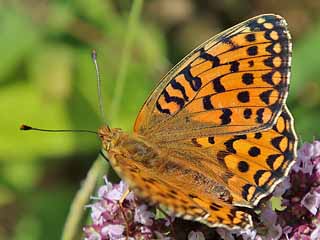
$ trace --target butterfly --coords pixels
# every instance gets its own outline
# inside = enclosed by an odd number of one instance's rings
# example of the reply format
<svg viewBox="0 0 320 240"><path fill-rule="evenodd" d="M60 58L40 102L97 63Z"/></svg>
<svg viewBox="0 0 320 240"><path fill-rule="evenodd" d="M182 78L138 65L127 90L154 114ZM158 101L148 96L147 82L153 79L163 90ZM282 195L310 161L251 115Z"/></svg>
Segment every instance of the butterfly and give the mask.
<svg viewBox="0 0 320 240"><path fill-rule="evenodd" d="M269 195L288 173L296 158L297 139L294 129L293 119L286 105L286 100L289 88L291 60L291 41L286 22L281 16L270 14L257 16L232 27L206 41L190 53L165 75L147 99L139 113L135 123L133 133L127 133L118 128L112 129L107 126L100 128L98 132L105 150L113 168L139 196L154 204L159 204L183 218L201 222L211 227L224 227L230 229L245 229L253 227L252 216L242 208L255 208L261 199Z"/></svg>

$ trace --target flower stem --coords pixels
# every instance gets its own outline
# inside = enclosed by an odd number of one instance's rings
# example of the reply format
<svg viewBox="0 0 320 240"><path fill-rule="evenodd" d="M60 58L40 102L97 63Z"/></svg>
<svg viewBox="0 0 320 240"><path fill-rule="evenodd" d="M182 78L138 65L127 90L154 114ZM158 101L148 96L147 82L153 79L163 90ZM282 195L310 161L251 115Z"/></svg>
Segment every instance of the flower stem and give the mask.
<svg viewBox="0 0 320 240"><path fill-rule="evenodd" d="M102 157L98 157L92 166L87 174L86 178L83 183L82 187L78 191L75 196L71 205L63 230L61 240L68 240L79 239L79 235L80 233L79 229L85 210L84 208L93 192L96 186L97 179L98 179L108 171L109 165L105 163L105 161Z"/></svg>

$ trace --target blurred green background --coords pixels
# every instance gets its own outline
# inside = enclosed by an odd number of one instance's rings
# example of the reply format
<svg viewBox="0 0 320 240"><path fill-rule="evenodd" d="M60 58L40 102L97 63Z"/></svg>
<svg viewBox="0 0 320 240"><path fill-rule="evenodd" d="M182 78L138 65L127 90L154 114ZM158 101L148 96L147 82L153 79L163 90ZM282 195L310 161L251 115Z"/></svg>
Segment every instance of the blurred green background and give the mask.
<svg viewBox="0 0 320 240"><path fill-rule="evenodd" d="M205 40L224 29L256 15L264 13L276 13L286 17L293 39L293 58L292 81L288 104L295 118L297 132L302 143L319 137L320 101L320 18L320 1L270 0L266 1L248 0L241 1L231 0L196 1L186 0L153 0L145 1L142 10L141 20L135 31L133 45L131 49L123 97L117 119L109 115L110 104L114 95L115 82L119 73L123 45L127 36L128 15L133 1L84 0L76 1L48 0L40 1L31 0L27 1L1 1L0 6L0 106L1 114L0 153L0 239L59 239L68 210L74 196L91 165L98 155L100 144L95 135L77 134L49 134L37 132L21 132L17 129L22 122L36 127L55 129L85 129L96 130L101 124L97 101L95 73L90 55L93 48L97 49L102 79L105 110L108 118L113 118L113 126L131 130L139 109L155 84L170 68L192 49Z"/></svg>

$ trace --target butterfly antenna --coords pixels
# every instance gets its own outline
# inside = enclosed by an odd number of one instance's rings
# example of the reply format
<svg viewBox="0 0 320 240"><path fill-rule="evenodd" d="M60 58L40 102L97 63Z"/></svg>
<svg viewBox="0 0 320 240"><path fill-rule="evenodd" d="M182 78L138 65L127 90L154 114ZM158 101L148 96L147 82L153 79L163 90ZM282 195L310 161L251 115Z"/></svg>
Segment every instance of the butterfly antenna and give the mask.
<svg viewBox="0 0 320 240"><path fill-rule="evenodd" d="M92 55L92 60L94 64L96 72L97 86L98 96L98 100L100 112L103 121L106 125L108 129L109 127L106 120L103 104L103 97L101 91L101 81L99 68L97 60L97 52L94 48L92 51L91 57Z"/></svg>
<svg viewBox="0 0 320 240"><path fill-rule="evenodd" d="M89 133L93 134L98 135L98 132L89 130L75 129L77 130L59 130L61 129L56 130L46 129L36 128L26 125L25 126L24 124L20 126L20 130L26 131L31 130L35 131L50 132L76 132Z"/></svg>

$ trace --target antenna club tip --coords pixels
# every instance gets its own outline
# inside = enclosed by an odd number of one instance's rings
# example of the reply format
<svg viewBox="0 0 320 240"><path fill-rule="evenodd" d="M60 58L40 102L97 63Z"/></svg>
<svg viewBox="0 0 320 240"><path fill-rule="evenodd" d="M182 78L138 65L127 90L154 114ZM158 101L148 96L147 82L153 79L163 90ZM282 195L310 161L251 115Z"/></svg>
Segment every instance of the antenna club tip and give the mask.
<svg viewBox="0 0 320 240"><path fill-rule="evenodd" d="M33 129L33 128L27 125L22 124L20 127L20 130L29 130Z"/></svg>

